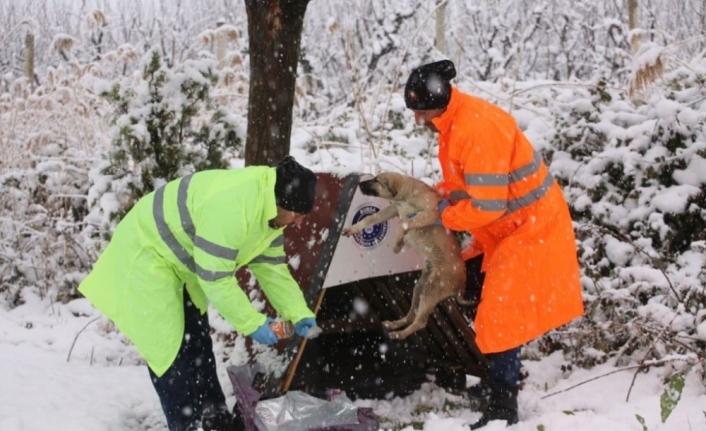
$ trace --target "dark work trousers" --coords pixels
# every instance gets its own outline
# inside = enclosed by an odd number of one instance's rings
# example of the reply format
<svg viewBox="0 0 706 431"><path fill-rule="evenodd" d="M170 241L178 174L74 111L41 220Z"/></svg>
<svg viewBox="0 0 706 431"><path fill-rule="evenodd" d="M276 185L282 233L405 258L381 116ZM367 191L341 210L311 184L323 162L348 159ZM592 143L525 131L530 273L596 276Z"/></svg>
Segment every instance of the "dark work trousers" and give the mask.
<svg viewBox="0 0 706 431"><path fill-rule="evenodd" d="M176 358L168 370L161 377L157 377L150 368L150 376L160 400L170 431L185 431L191 424L200 420L205 408L226 408L225 397L218 380L208 317L207 313L202 315L196 306L192 302L185 287L184 289L184 302L185 330L181 346Z"/></svg>
<svg viewBox="0 0 706 431"><path fill-rule="evenodd" d="M521 347L517 347L503 352L485 354L488 361L488 384L510 388L517 388L521 365L520 357ZM465 295L465 299L474 301L479 304L485 275L481 271L483 259L483 255L470 259L466 263L467 283ZM472 318L475 319L476 308L472 313Z"/></svg>

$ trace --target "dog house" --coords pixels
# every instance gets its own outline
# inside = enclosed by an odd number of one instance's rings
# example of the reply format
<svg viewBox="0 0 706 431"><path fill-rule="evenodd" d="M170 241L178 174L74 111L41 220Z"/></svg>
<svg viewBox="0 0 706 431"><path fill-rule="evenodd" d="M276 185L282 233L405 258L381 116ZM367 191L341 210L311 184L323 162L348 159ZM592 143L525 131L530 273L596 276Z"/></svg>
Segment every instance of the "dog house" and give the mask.
<svg viewBox="0 0 706 431"><path fill-rule="evenodd" d="M289 369L279 378L268 378L259 388L265 397L273 397L290 390L299 390L315 395L322 395L330 388L343 389L350 398L379 398L410 393L431 379L448 390L464 390L466 374L481 376L483 358L474 341L475 336L469 325L468 311L449 298L437 306L426 327L404 340L390 340L380 322L402 318L409 309L412 289L422 267L422 259L408 245L397 255L392 250L397 223L396 219L371 227L354 238L340 237L343 228L387 206L387 200L363 195L358 188L359 181L366 179L366 175L352 174L343 176L319 172L315 206L302 225L285 229L285 247L294 278L299 282L310 308L316 311L317 321L323 332L319 337L310 340L294 337L279 344L280 353L289 359Z"/></svg>

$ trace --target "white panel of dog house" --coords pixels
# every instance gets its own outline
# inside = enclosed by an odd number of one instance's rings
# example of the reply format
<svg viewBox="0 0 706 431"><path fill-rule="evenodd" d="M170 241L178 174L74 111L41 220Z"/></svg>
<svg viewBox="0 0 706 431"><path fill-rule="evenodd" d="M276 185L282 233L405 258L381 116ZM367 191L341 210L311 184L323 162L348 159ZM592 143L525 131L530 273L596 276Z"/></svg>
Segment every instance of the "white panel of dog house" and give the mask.
<svg viewBox="0 0 706 431"><path fill-rule="evenodd" d="M323 287L328 288L359 280L419 270L423 268L423 260L407 243L398 254L393 253L394 241L400 220L396 217L388 221L367 228L359 234L352 237L340 237L329 268ZM348 211L344 227L351 226L365 217L381 210L391 204L388 200L376 197L363 195L357 186L356 191ZM362 181L373 177L361 178Z"/></svg>

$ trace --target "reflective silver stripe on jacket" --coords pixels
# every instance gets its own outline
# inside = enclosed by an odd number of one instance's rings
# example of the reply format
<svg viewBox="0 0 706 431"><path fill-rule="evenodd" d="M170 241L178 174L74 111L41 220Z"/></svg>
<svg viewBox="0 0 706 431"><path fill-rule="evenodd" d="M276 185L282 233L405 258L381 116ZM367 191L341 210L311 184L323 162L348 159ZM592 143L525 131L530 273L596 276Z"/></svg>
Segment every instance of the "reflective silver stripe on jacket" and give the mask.
<svg viewBox="0 0 706 431"><path fill-rule="evenodd" d="M270 246L270 248L274 248L284 246L284 236L283 234L273 240Z"/></svg>
<svg viewBox="0 0 706 431"><path fill-rule="evenodd" d="M541 154L537 151L534 152L533 160L529 163L509 173L508 177L511 184L522 180L536 173L540 170L542 162Z"/></svg>
<svg viewBox="0 0 706 431"><path fill-rule="evenodd" d="M508 175L498 174L465 174L465 181L466 185L473 186L507 186L509 182Z"/></svg>
<svg viewBox="0 0 706 431"><path fill-rule="evenodd" d="M266 256L261 254L252 260L250 263L258 264L262 263L267 264L281 264L285 263L285 256L280 256L274 257ZM274 239L270 245L269 249L280 247L284 245L284 235L280 235L280 236Z"/></svg>
<svg viewBox="0 0 706 431"><path fill-rule="evenodd" d="M554 179L550 172L548 173L541 185L522 196L511 200L508 203L508 214L537 202L540 199L547 193L553 184Z"/></svg>
<svg viewBox="0 0 706 431"><path fill-rule="evenodd" d="M232 276L235 271L211 271L203 268L197 264L193 257L179 242L164 218L164 185L155 191L152 211L159 235L167 246L188 270L195 273L204 281L213 281ZM179 182L179 187L177 191L177 204L181 226L197 248L215 257L235 261L239 251L215 244L197 235L195 226L187 205L187 193L192 175L188 175Z"/></svg>
<svg viewBox="0 0 706 431"><path fill-rule="evenodd" d="M505 200L479 199L471 198L472 204L479 209L486 211L493 212L506 210L508 202Z"/></svg>
<svg viewBox="0 0 706 431"><path fill-rule="evenodd" d="M261 263L270 264L280 264L285 263L285 256L273 257L266 256L262 255L259 255L250 262L252 264L263 264Z"/></svg>
<svg viewBox="0 0 706 431"><path fill-rule="evenodd" d="M534 151L533 156L533 160L527 164L510 172L509 174L474 174L468 173L464 175L466 185L471 186L505 186L522 180L536 173L540 170L542 160L541 153Z"/></svg>
<svg viewBox="0 0 706 431"><path fill-rule="evenodd" d="M501 211L507 209L507 200L495 199L477 199L473 198L469 195L467 191L463 190L457 190L450 193L450 198L455 202L470 199L472 204L476 207L482 210L489 211Z"/></svg>
<svg viewBox="0 0 706 431"><path fill-rule="evenodd" d="M195 226L189 212L187 204L188 190L192 175L188 175L181 179L178 189L177 200L178 210L180 217L182 227L194 244L194 246L215 257L222 258L227 260L236 261L238 250L229 248L213 243L202 237L196 235Z"/></svg>
<svg viewBox="0 0 706 431"><path fill-rule="evenodd" d="M160 237L179 260L183 264L192 272L196 273L200 278L206 281L213 281L233 275L234 271L213 271L207 270L197 265L193 257L189 253L178 241L167 224L164 215L164 185L155 191L153 206L153 216L155 220Z"/></svg>
<svg viewBox="0 0 706 431"><path fill-rule="evenodd" d="M551 187L554 181L553 176L548 172L541 185L522 196L517 198L507 200L481 199L476 199L469 195L466 190L458 190L450 192L450 198L455 202L462 200L470 199L472 204L480 210L489 211L499 211L506 210L505 215L509 214L522 208L528 206L542 198L548 191ZM464 178L467 186L506 186L523 180L532 175L536 174L541 169L542 159L540 152L535 151L532 162L512 171L508 175L494 174L465 174Z"/></svg>

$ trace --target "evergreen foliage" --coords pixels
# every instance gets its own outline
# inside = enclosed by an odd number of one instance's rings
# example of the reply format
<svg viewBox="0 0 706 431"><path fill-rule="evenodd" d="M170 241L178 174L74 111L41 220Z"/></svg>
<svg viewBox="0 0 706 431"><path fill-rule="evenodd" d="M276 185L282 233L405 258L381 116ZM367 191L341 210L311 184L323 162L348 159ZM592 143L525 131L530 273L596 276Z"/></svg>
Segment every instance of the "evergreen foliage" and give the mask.
<svg viewBox="0 0 706 431"><path fill-rule="evenodd" d="M138 199L165 183L192 172L208 169L221 169L229 167L229 159L236 156L243 147L235 119L227 110L215 107L210 91L219 80L212 61L187 61L176 72L165 66L159 51L153 50L144 55L141 75L135 80L123 79L116 82L109 91L103 94L115 108L113 120L114 130L108 165L102 173L110 176L116 181L120 180L127 187L126 194L119 198L121 205L113 216L121 219Z"/></svg>

